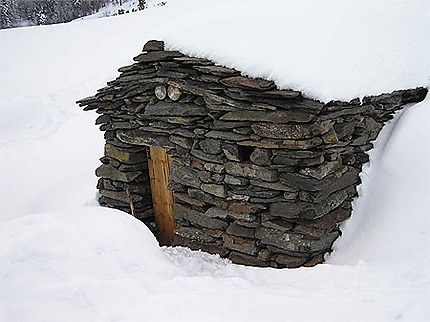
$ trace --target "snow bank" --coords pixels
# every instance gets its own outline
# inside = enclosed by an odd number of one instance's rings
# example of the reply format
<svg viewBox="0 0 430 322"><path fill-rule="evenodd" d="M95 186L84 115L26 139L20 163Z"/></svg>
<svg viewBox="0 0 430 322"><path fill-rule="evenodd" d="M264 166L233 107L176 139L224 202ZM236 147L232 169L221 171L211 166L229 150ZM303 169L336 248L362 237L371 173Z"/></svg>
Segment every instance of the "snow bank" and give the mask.
<svg viewBox="0 0 430 322"><path fill-rule="evenodd" d="M342 226L343 236L335 244L335 251L328 262L340 264L354 264L360 261L379 263L407 263L411 267L416 267L417 273L424 274L430 281L430 273L427 268L421 272L419 267L430 264L430 214L428 205L430 194L430 152L429 148L430 136L428 121L430 117L430 96L425 101L415 105L396 117L390 124L383 129L375 143L375 149L370 152L371 163L361 175L363 181L359 193L360 197L354 202L352 217Z"/></svg>
<svg viewBox="0 0 430 322"><path fill-rule="evenodd" d="M151 293L153 287L157 288L171 278L180 276L180 272L161 251L155 238L144 224L122 212L98 207L88 207L70 210L26 216L0 225L0 250L1 294L0 321L64 321L115 320L115 315L106 315L98 305L114 305L117 311L121 307L124 312L128 306ZM140 283L136 283L139 277Z"/></svg>

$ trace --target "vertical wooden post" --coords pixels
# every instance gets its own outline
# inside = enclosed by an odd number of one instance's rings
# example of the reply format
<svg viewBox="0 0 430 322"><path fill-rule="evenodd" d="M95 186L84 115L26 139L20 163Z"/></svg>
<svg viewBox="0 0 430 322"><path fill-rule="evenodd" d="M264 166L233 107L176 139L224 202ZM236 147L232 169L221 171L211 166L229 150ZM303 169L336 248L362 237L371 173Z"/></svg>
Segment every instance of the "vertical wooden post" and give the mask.
<svg viewBox="0 0 430 322"><path fill-rule="evenodd" d="M150 147L148 155L148 164L152 197L157 233L157 238L161 245L171 245L173 241L175 224L172 210L174 201L173 194L167 187L170 181L170 165L172 160L170 155L168 155L166 149L155 147Z"/></svg>

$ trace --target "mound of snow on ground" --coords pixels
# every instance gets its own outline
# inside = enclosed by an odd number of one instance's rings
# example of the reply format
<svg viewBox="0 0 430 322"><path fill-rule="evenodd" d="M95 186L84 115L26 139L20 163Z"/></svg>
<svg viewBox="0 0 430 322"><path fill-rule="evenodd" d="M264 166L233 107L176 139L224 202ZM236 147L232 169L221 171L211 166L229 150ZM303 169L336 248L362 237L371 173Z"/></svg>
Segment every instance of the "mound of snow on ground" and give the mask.
<svg viewBox="0 0 430 322"><path fill-rule="evenodd" d="M352 218L343 227L343 234L327 264L316 267L291 270L262 269L238 266L216 256L179 248L160 248L147 228L140 222L122 212L97 207L94 170L103 151L103 136L93 124L96 114L80 112L73 101L93 93L117 75L116 69L131 62L131 57L139 53L144 42L153 38L165 38L169 47L204 55L254 74L290 82L323 100L375 93L391 88L424 85L428 80L429 37L427 1L325 1L217 1L184 1L134 14L67 24L0 31L0 221L0 321L346 321L430 321L429 299L430 229L428 206L430 169L429 140L430 99L413 106L394 120L381 134L371 155L371 163L362 176L363 181ZM297 67L287 67L277 50L285 57L296 57L304 82L283 76ZM282 28L283 37L274 39L262 22ZM336 92L344 80L347 94ZM260 69L262 60L270 69ZM371 43L374 51L365 51ZM281 27L278 17L285 17ZM354 88L347 91L352 79ZM352 72L362 77L349 77Z"/></svg>

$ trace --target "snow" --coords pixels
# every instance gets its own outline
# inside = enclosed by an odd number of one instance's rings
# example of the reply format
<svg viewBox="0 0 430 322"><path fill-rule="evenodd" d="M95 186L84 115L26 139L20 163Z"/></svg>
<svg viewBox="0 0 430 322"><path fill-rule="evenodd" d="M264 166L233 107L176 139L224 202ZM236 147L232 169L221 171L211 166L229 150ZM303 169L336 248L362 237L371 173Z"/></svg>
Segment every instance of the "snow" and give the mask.
<svg viewBox="0 0 430 322"><path fill-rule="evenodd" d="M429 132L430 100L411 106L384 129L371 152L371 162L362 175L363 180L351 219L343 225L343 235L334 245L335 251L322 266L289 270L264 269L239 266L217 256L180 248L159 247L154 237L144 224L121 212L97 206L94 171L103 152L103 135L93 124L96 114L80 111L73 101L91 94L117 75L116 69L132 62L131 58L139 53L144 42L152 38L165 39L168 47L214 59L218 63L242 69L245 74L273 78L280 87L293 87L321 100L346 99L396 89L427 85L429 78L429 13L427 1L301 1L182 1L137 13L50 26L20 28L0 32L0 321L346 321L430 321L430 221L428 206L430 169ZM265 24L283 33L283 42ZM284 64L293 57L294 64Z"/></svg>

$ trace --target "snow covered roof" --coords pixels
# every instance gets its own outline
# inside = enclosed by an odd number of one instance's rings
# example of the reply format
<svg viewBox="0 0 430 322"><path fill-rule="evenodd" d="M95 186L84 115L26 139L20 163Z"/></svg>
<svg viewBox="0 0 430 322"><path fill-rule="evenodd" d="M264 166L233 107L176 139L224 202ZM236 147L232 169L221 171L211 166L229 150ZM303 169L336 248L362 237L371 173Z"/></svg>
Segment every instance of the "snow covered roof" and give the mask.
<svg viewBox="0 0 430 322"><path fill-rule="evenodd" d="M176 49L186 54L210 59L221 65L238 69L246 75L274 80L279 88L299 90L308 96L325 102L335 99L348 101L354 98L428 85L430 73L430 44L423 39L430 39L430 10L428 1L395 1L391 0L373 1L310 0L300 1L291 0L247 1L239 0L203 1L187 0L170 3L160 14L160 22L156 28L158 37L164 39L168 49Z"/></svg>

